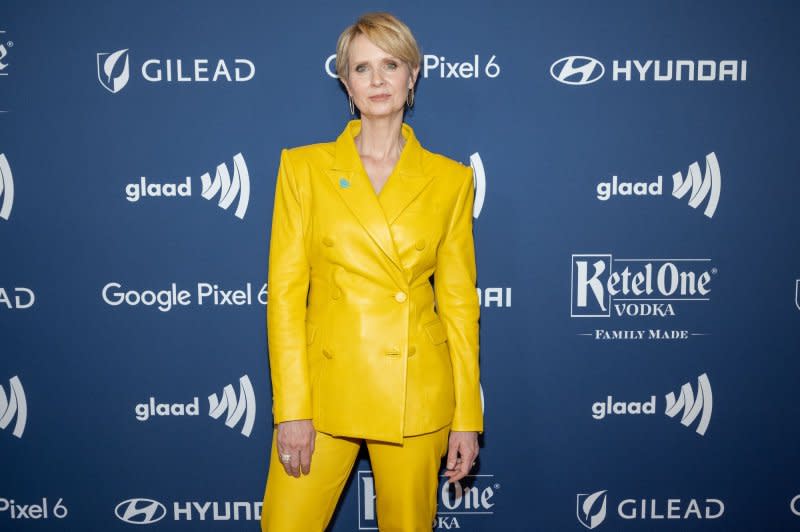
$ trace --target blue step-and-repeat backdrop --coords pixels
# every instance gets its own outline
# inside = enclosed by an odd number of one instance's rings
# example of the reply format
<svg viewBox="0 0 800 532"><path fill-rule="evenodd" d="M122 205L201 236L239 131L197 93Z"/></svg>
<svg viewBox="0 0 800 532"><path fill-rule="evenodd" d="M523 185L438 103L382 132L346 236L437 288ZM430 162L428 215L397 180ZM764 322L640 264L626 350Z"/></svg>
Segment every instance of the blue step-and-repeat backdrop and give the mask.
<svg viewBox="0 0 800 532"><path fill-rule="evenodd" d="M0 12L0 529L71 531L152 530L177 531L257 531L272 433L271 400L265 325L267 258L275 181L281 148L335 139L350 117L345 93L332 72L336 37L364 11L390 10L410 25L424 52L415 108L405 116L425 147L473 166L476 184L474 219L481 312L481 365L486 419L479 464L472 475L452 488L442 483L434 528L495 531L752 531L800 529L800 297L798 87L800 80L797 4L755 1L341 2L51 2L12 0ZM377 529L372 479L365 453L356 465L330 529L337 532Z"/></svg>

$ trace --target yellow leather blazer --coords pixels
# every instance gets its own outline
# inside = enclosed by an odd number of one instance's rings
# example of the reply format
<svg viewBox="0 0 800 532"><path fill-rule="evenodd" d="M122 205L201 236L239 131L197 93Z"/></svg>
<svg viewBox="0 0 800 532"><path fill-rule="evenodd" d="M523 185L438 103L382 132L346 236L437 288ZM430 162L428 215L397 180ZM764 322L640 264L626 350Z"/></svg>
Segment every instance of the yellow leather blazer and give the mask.
<svg viewBox="0 0 800 532"><path fill-rule="evenodd" d="M267 321L274 422L312 418L315 429L335 435L399 442L406 436L431 432L451 423L451 430L483 431L478 358L478 307L472 226L473 184L471 168L422 148L409 125L401 126L406 143L394 170L377 196L363 167L354 142L362 123L353 119L335 141L282 150L276 189L269 256Z"/></svg>

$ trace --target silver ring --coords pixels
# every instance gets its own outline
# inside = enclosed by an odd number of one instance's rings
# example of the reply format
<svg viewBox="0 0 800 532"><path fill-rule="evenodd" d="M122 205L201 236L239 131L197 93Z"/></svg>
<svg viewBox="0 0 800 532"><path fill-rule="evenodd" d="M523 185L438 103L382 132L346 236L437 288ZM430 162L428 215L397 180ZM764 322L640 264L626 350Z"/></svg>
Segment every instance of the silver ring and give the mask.
<svg viewBox="0 0 800 532"><path fill-rule="evenodd" d="M287 463L291 461L292 455L290 454L280 454L280 461L284 463Z"/></svg>

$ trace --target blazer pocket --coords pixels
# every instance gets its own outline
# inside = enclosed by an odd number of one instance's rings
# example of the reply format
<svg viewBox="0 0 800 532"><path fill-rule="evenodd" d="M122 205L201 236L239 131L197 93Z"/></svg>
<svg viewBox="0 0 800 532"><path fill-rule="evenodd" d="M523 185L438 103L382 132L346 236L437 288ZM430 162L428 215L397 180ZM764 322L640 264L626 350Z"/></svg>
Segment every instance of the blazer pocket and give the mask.
<svg viewBox="0 0 800 532"><path fill-rule="evenodd" d="M444 343L447 339L446 333L442 321L439 319L437 319L424 325L424 328L429 338L433 345L438 345Z"/></svg>

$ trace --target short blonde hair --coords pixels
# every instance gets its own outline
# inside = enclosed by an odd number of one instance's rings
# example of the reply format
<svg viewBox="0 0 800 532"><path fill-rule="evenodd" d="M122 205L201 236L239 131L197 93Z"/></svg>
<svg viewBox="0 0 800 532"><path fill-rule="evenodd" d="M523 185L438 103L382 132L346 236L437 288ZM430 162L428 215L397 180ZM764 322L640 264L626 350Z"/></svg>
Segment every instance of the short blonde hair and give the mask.
<svg viewBox="0 0 800 532"><path fill-rule="evenodd" d="M382 12L375 12L362 15L355 23L344 30L338 39L336 52L336 71L339 78L348 79L349 50L352 40L357 36L363 34L373 43L381 49L406 63L411 71L419 67L421 60L421 53L414 37L410 30L405 24L390 13Z"/></svg>

